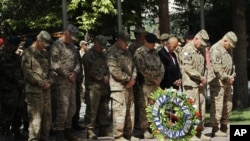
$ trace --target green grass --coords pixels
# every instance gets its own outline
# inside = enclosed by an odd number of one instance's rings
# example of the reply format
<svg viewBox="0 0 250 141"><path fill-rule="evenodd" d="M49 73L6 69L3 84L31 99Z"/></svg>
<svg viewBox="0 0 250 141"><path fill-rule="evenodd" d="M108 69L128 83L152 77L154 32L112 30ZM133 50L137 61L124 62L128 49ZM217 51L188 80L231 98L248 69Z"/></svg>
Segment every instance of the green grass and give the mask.
<svg viewBox="0 0 250 141"><path fill-rule="evenodd" d="M233 110L233 111L230 117L230 124L250 124L250 108L246 108L248 109L240 110ZM206 119L205 123L209 123L210 115L208 110L206 114Z"/></svg>

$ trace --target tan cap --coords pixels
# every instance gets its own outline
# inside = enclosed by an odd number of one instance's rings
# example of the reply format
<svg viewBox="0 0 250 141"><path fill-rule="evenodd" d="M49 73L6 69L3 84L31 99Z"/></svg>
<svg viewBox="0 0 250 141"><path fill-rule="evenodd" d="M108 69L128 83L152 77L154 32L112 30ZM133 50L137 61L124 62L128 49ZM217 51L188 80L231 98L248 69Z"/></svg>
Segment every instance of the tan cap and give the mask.
<svg viewBox="0 0 250 141"><path fill-rule="evenodd" d="M234 48L235 47L238 40L238 39L235 33L231 31L230 31L223 36L228 39L230 42L232 47Z"/></svg>
<svg viewBox="0 0 250 141"><path fill-rule="evenodd" d="M82 40L79 42L79 46L82 46L83 44L86 45L88 44L88 42L84 40Z"/></svg>
<svg viewBox="0 0 250 141"><path fill-rule="evenodd" d="M46 45L46 47L49 46L50 46L52 41L53 41L50 35L47 31L42 31L37 35L37 39L43 43L45 47Z"/></svg>
<svg viewBox="0 0 250 141"><path fill-rule="evenodd" d="M76 40L74 41L78 40L77 37L79 31L77 27L71 24L68 24L65 29L64 31L66 31L70 33L72 40Z"/></svg>
<svg viewBox="0 0 250 141"><path fill-rule="evenodd" d="M166 33L162 33L164 34L161 34L160 39L161 41L168 40L170 36L170 35Z"/></svg>
<svg viewBox="0 0 250 141"><path fill-rule="evenodd" d="M203 29L199 31L196 35L197 36L201 39L201 43L203 46L207 46L207 41L208 43L209 38L208 34L206 30Z"/></svg>

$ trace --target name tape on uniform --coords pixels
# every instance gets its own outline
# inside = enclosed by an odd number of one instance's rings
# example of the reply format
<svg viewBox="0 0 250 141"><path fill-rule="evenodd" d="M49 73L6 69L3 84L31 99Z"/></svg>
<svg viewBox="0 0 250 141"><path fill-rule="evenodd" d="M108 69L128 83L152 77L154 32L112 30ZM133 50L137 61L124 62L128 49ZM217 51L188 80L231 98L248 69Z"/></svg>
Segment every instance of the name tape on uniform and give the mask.
<svg viewBox="0 0 250 141"><path fill-rule="evenodd" d="M230 125L230 141L243 140L241 139L245 138L243 139L250 138L250 125Z"/></svg>

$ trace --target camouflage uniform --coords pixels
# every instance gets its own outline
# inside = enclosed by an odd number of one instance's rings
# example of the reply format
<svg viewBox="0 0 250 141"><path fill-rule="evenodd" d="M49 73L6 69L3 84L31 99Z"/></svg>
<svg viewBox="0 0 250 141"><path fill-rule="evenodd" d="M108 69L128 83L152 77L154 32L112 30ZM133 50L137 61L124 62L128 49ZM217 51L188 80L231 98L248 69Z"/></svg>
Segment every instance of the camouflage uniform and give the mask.
<svg viewBox="0 0 250 141"><path fill-rule="evenodd" d="M202 116L202 122L200 126L200 128L203 128L203 124L205 117L205 102L204 87L201 87L199 86L202 80L203 78L204 80L204 57L201 53L193 44L194 43L188 43L183 49L181 54L182 66L182 77L183 89L183 93L187 95L188 97L193 99L195 104L200 108L198 109Z"/></svg>
<svg viewBox="0 0 250 141"><path fill-rule="evenodd" d="M210 50L210 58L211 66L209 69L208 74L208 78L210 86L211 102L210 121L213 128L213 132L217 132L219 128L218 127L220 123L220 130L224 132L227 132L227 127L229 120L229 116L231 115L232 107L232 87L231 89L232 84L228 83L229 82L227 80L231 77L235 77L236 75L235 71L235 67L233 63L231 50L230 49L228 50L224 48L223 44L219 41L212 46ZM230 34L230 32L225 35L225 37L230 39L231 37L232 42L237 42L237 38L235 34L231 32Z"/></svg>
<svg viewBox="0 0 250 141"><path fill-rule="evenodd" d="M126 89L125 86L131 79L136 79L137 72L136 71L135 65L133 61L133 58L131 54L128 50L123 50L118 47L117 44L116 44L109 48L107 55L107 61L110 73L110 82L111 96L113 104L113 134L115 138L115 139L120 138L124 136L128 136L129 139L131 135L133 130L134 120L134 101L133 88Z"/></svg>
<svg viewBox="0 0 250 141"><path fill-rule="evenodd" d="M99 122L100 129L103 129L108 123L108 99L109 97L108 92L109 88L104 82L105 76L109 76L108 67L106 61L106 57L104 52L100 53L97 52L92 48L86 52L83 58L83 62L85 74L85 84L86 88L85 99L87 105L86 109L87 119L87 126L88 130L93 130L95 126L96 120L97 119L98 124ZM99 133L101 132L100 130Z"/></svg>
<svg viewBox="0 0 250 141"><path fill-rule="evenodd" d="M144 46L143 46L136 50L134 57L137 70L143 75L144 81L142 86L143 90L143 94L144 100L143 98L143 103L140 104L141 107L140 108L142 113L140 114L141 126L142 131L145 132L148 130L149 126L148 122L146 118L146 113L145 109L148 104L148 99L153 91L155 91L159 85L154 84L154 80L158 78L163 79L164 73L164 68L163 64L162 64L157 52L155 49L151 50Z"/></svg>
<svg viewBox="0 0 250 141"><path fill-rule="evenodd" d="M48 53L45 49L41 50L37 49L36 43L35 43L24 51L21 64L26 83L25 85L26 101L28 106L29 122L30 120L29 127L29 137L28 141L38 141L40 140L47 141L48 139L51 126L51 99L50 88L44 89L45 82L52 84L52 80L49 75L49 57ZM51 40L51 38L47 32L43 31L36 37L41 39L41 37L46 38Z"/></svg>
<svg viewBox="0 0 250 141"><path fill-rule="evenodd" d="M10 135L10 127L14 119L15 119L20 117L14 117L16 112L18 101L19 94L18 93L18 88L19 84L18 82L22 77L22 73L20 68L20 60L19 56L15 53L16 48L17 50L17 46L9 43L5 42L4 48L2 50L0 58L1 63L0 66L0 97L2 124L2 131L4 135Z"/></svg>
<svg viewBox="0 0 250 141"><path fill-rule="evenodd" d="M50 50L50 57L51 69L55 75L54 74L55 83L57 98L56 100L57 106L55 125L56 130L58 130L62 131L62 130L71 128L72 120L73 117L76 111L76 83L74 82L72 83L68 78L69 74L72 73L76 73L76 74L80 73L80 65L78 55L78 51L73 43L71 44L67 44L63 42L61 38L54 42Z"/></svg>

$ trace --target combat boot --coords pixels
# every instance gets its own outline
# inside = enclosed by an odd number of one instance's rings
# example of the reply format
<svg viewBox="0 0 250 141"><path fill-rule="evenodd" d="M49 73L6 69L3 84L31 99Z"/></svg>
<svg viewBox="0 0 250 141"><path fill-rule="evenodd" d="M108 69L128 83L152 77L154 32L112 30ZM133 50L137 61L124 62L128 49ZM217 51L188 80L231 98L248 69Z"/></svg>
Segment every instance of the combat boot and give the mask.
<svg viewBox="0 0 250 141"><path fill-rule="evenodd" d="M213 136L218 137L227 137L228 136L227 133L224 132L220 130L219 130L213 134L215 135Z"/></svg>
<svg viewBox="0 0 250 141"><path fill-rule="evenodd" d="M207 136L206 136L203 134L201 134L200 139L203 141L211 141L211 138Z"/></svg>
<svg viewBox="0 0 250 141"><path fill-rule="evenodd" d="M97 137L93 130L94 129L88 129L87 132L87 139L96 140L97 140Z"/></svg>
<svg viewBox="0 0 250 141"><path fill-rule="evenodd" d="M76 137L75 137L71 134L71 130L72 129L68 128L64 130L64 136L66 140L71 141L77 141L80 139Z"/></svg>
<svg viewBox="0 0 250 141"><path fill-rule="evenodd" d="M56 134L56 141L64 141L64 131L62 130L58 130Z"/></svg>
<svg viewBox="0 0 250 141"><path fill-rule="evenodd" d="M149 131L145 131L143 135L144 135L144 139L152 139L153 137L153 136Z"/></svg>

